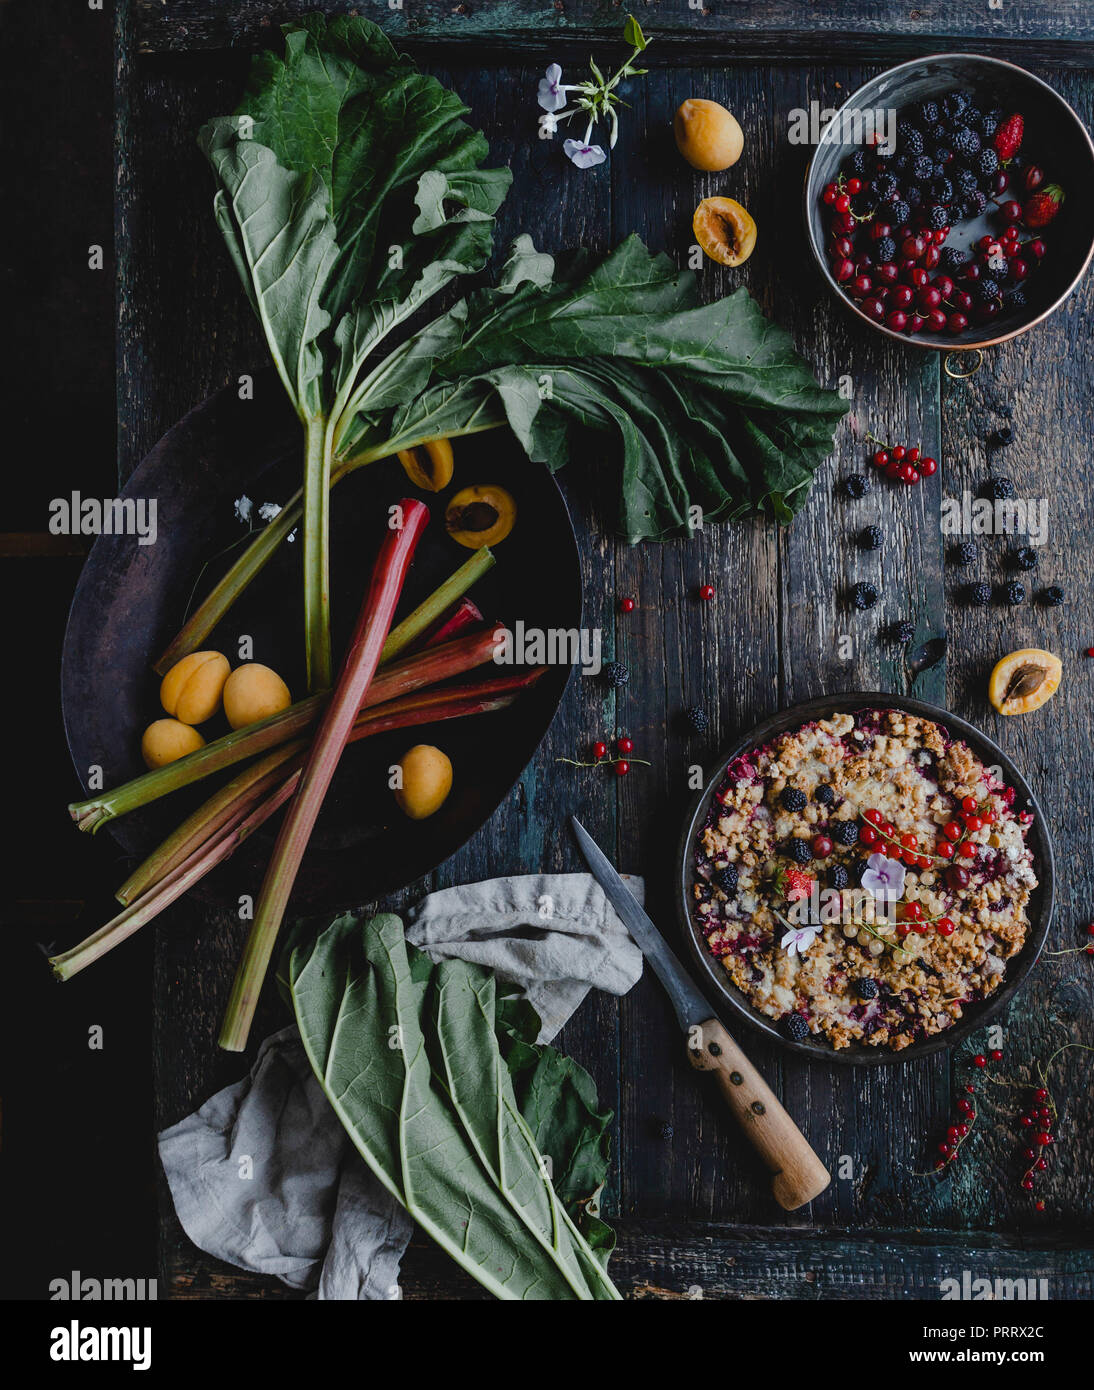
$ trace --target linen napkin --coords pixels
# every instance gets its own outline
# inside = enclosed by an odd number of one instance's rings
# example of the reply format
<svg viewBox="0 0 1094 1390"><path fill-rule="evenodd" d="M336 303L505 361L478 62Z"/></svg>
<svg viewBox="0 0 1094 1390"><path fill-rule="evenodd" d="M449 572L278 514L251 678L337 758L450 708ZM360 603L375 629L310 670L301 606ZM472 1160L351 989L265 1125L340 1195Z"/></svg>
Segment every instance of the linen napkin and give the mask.
<svg viewBox="0 0 1094 1390"><path fill-rule="evenodd" d="M205 1252L244 1269L276 1277L320 1299L398 1299L400 1263L414 1223L360 1158L313 1074L294 1024L265 1039L248 1078L214 1095L200 1109L159 1135L159 1150L178 1217L189 1238ZM542 1019L539 1042L550 1042L592 987L623 995L641 976L642 956L595 880L588 874L551 874L508 877L435 892L408 916L407 939L436 958L459 958L486 966L518 987ZM642 902L643 880L627 878L631 891Z"/></svg>

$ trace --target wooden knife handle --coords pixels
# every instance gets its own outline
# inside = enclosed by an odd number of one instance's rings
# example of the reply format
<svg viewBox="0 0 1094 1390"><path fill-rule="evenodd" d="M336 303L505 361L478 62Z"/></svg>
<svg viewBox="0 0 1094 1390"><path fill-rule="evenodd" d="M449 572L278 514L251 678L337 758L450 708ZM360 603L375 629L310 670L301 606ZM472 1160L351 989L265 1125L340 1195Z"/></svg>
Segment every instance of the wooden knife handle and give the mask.
<svg viewBox="0 0 1094 1390"><path fill-rule="evenodd" d="M764 1080L717 1018L691 1028L688 1041L688 1058L695 1069L715 1074L723 1095L739 1124L773 1175L773 1193L780 1206L789 1211L806 1204L825 1190L831 1181L830 1174Z"/></svg>

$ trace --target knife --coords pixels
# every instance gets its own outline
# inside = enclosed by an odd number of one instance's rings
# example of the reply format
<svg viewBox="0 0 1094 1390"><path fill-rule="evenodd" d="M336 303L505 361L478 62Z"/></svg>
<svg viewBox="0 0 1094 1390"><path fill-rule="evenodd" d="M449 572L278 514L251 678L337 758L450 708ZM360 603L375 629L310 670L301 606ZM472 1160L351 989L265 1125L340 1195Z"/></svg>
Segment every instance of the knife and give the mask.
<svg viewBox="0 0 1094 1390"><path fill-rule="evenodd" d="M695 1070L713 1073L728 1107L773 1175L773 1195L784 1210L795 1210L818 1196L831 1183L830 1174L787 1112L719 1020L711 1015L710 1007L645 911L627 888L619 874L576 817L571 818L577 841L592 873L667 992L687 1040L688 1058Z"/></svg>

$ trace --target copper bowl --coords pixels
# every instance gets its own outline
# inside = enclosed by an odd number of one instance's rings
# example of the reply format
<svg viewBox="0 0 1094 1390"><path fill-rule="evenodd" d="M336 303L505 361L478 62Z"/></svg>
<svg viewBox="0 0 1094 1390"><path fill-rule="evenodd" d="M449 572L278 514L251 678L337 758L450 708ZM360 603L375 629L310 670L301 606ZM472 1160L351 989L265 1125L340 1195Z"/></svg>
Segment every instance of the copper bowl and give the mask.
<svg viewBox="0 0 1094 1390"><path fill-rule="evenodd" d="M957 1045L1006 1006L1030 974L1045 944L1053 914L1055 894L1055 865L1052 841L1043 811L1018 768L990 738L966 720L925 702L881 692L852 692L803 702L770 716L727 749L710 771L685 820L677 858L677 909L690 958L704 984L725 1002L734 1017L790 1051L814 1061L869 1066L909 1061ZM692 910L696 843L726 769L735 758L809 722L865 709L899 709L941 724L950 735L965 742L985 765L999 770L1001 778L1016 790L1016 808L1032 811L1034 818L1027 837L1039 882L1028 905L1029 931L1022 947L1008 962L1005 976L997 991L965 1008L962 1017L938 1033L919 1040L897 1052L886 1047L857 1044L837 1050L820 1036L800 1043L788 1039L773 1019L760 1011L739 991L711 952L694 921Z"/></svg>
<svg viewBox="0 0 1094 1390"><path fill-rule="evenodd" d="M810 246L824 280L848 311L875 332L914 347L937 351L982 349L1021 335L1055 311L1079 283L1094 253L1094 218L1087 216L1088 190L1094 186L1094 143L1075 111L1050 85L1012 62L970 54L935 54L903 63L873 78L852 95L822 131L807 172L804 190L804 215ZM927 98L939 100L950 91L971 86L1007 112L1021 111L1026 121L1022 151L1043 162L1050 179L1061 182L1068 196L1058 216L1045 233L1050 253L1026 283L1027 306L984 325L971 324L960 334L901 334L867 316L833 278L825 251L827 239L826 217L821 195L855 145L842 142L845 113L903 109ZM1000 231L999 221L986 216L957 225L946 244L965 249L987 231Z"/></svg>

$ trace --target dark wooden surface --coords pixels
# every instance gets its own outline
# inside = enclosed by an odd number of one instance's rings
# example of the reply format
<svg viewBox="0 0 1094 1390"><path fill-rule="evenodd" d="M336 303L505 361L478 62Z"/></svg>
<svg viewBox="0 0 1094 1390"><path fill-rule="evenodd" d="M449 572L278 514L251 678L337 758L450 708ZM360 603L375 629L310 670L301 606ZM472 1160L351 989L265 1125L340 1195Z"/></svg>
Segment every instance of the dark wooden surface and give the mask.
<svg viewBox="0 0 1094 1390"><path fill-rule="evenodd" d="M672 931L671 867L691 764L710 764L720 745L776 707L830 690L883 689L934 699L979 724L1022 765L1053 819L1064 883L1050 947L1072 945L1091 914L1094 849L1082 773L1090 757L1091 550L1085 440L1094 414L1088 370L1094 311L1094 280L1040 329L993 352L970 382L949 382L937 357L883 342L853 325L807 268L798 201L805 156L784 139L791 108L837 102L885 63L879 43L946 44L1054 58L1040 71L1091 121L1091 9L1079 3L905 10L884 4L724 6L703 23L683 6L640 10L656 45L609 165L582 174L536 134L534 95L543 45L611 53L619 9L559 7L548 34L542 7L514 0L506 6L411 6L392 28L423 37L422 61L459 91L516 181L500 218L498 246L527 227L545 249L610 246L632 231L682 260L698 197L723 190L747 203L760 224L759 248L742 272L703 268L703 293L715 296L743 283L792 334L825 383L850 378L854 408L802 514L789 530L757 523L710 529L695 542L628 548L611 538L611 463L577 458L561 478L584 545L586 617L633 674L617 697L592 680L575 679L545 744L493 821L427 883L412 885L394 907L433 887L509 873L581 867L563 826L575 811L623 869L647 874L651 912ZM918 1177L969 1066L968 1052L868 1071L804 1064L748 1037L741 1040L821 1153L850 1170L808 1209L787 1215L775 1207L748 1148L692 1074L659 987L646 978L623 1000L591 996L561 1040L590 1070L619 1119L607 1211L621 1220L617 1280L634 1296L678 1296L699 1285L707 1297L938 1297L938 1280L964 1268L1010 1276L1044 1270L1057 1296L1089 1297L1092 1208L1089 1138L1094 1112L1087 1054L1070 1051L1053 1072L1065 1109L1042 1214L1017 1187L1014 1091L995 1087L965 1161L944 1184ZM122 477L186 408L263 360L263 347L210 217L211 182L192 139L203 118L233 107L246 56L295 5L148 3L118 11L117 223L119 460ZM245 927L231 914L181 904L156 927L153 995L156 1125L174 1122L247 1065L216 1051L216 1030ZM1064 608L972 611L960 604L938 530L940 497L975 488L990 471L1014 477L1020 495L1050 498L1050 535L1039 580L1067 585ZM1032 1064L1066 1041L1091 1042L1092 974L1085 955L1045 959L1004 1021L1007 1080L1028 1081ZM687 95L712 96L736 112L746 133L745 157L727 176L693 174L674 153L668 122ZM1064 686L1047 709L1026 719L1000 720L985 701L986 672L1001 653L1021 645L1048 645L1065 659ZM211 1263L185 1240L160 1189L161 1277L177 1296L283 1297L284 1289ZM854 505L836 497L836 480L863 467L866 431L919 443L942 460L941 475L913 490L878 486ZM622 781L565 767L555 760L620 729L652 763ZM946 635L950 657L914 682L878 628L898 616L915 620L918 638ZM474 1290L427 1249L415 1247L407 1258L407 1295L463 1297ZM760 55L797 26L799 38L753 63L703 64L737 30ZM884 597L872 614L851 616L840 599L847 582L870 576ZM887 537L880 557L855 551L854 531L876 520ZM679 713L701 702L713 717L706 736L682 735ZM1005 541L983 543L979 577L1000 578ZM1003 456L984 440L1006 417L1017 438ZM857 65L801 57L810 49L850 54ZM718 600L701 605L694 592L709 579ZM623 593L639 603L629 617L615 611ZM256 887L235 885L227 868L225 898ZM841 635L854 639L850 660L840 656ZM254 1035L278 1018L271 1003Z"/></svg>

